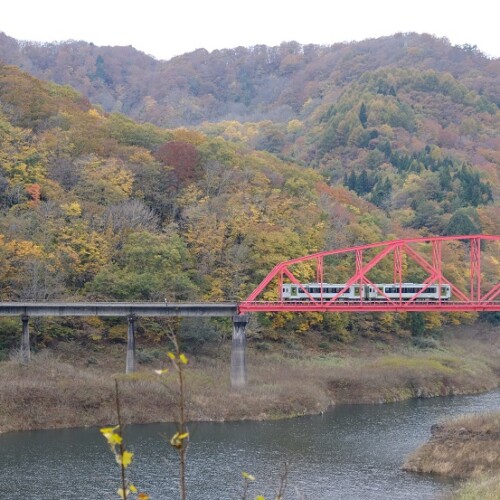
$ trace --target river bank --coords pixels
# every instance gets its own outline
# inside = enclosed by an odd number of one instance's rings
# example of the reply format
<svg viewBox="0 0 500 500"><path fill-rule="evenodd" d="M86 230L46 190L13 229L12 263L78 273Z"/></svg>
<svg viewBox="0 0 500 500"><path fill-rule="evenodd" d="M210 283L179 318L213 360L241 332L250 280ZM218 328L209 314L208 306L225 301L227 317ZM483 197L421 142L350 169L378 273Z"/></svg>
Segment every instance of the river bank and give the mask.
<svg viewBox="0 0 500 500"><path fill-rule="evenodd" d="M199 421L263 420L321 413L338 403L378 403L399 401L411 398L475 393L490 390L498 386L500 379L500 337L497 329L477 327L447 333L436 348L423 350L406 345L390 346L366 342L348 346L335 344L328 352L287 350L283 348L264 353L249 348L248 359L249 384L244 391L231 390L229 378L229 351L224 351L217 357L190 357L187 373L189 419ZM92 350L75 344L65 343L50 351L46 349L35 355L29 365L23 365L14 359L0 363L0 432L24 430L105 425L115 422L114 380L118 378L123 419L128 423L145 423L173 421L177 418L175 377L171 374L161 378L153 371L168 365L164 350L141 350L139 358L140 363L136 374L123 375L125 350L120 346Z"/></svg>
<svg viewBox="0 0 500 500"><path fill-rule="evenodd" d="M484 499L495 499L500 498L500 411L481 414L465 415L452 420L433 425L430 440L419 448L407 458L402 470L414 472L436 474L461 479L470 480L459 489L453 498L457 500L462 500L479 498Z"/></svg>

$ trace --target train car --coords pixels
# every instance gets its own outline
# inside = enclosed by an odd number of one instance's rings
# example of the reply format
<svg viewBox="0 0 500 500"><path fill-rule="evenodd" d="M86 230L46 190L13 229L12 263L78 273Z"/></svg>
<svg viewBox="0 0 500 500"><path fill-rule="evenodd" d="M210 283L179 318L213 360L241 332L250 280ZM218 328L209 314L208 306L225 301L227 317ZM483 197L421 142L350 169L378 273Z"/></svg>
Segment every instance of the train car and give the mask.
<svg viewBox="0 0 500 500"><path fill-rule="evenodd" d="M419 294L415 300L418 301L434 301L440 299L446 301L451 298L451 289L449 285L445 284L429 284L429 285L413 283L392 283L388 284L375 284L379 291L373 286L368 286L368 292L365 296L370 300L386 300L386 297L395 300L411 300L415 295Z"/></svg>
<svg viewBox="0 0 500 500"><path fill-rule="evenodd" d="M396 300L409 300L413 298L418 294L415 301L434 301L441 300L446 301L451 298L451 289L449 285L445 284L430 284L430 285L411 283L382 283L373 285L366 285L352 284L336 299L340 301L360 301L362 296L363 300L380 301L389 299ZM283 284L282 289L282 299L287 301L329 300L336 296L345 288L346 284L312 283L307 283L303 284Z"/></svg>
<svg viewBox="0 0 500 500"><path fill-rule="evenodd" d="M302 285L292 284L283 284L282 291L282 299L288 301L308 301L312 298L318 300L328 300L334 297L345 288L345 284L313 283L300 284ZM360 284L352 284L336 299L341 301L348 300L360 300Z"/></svg>

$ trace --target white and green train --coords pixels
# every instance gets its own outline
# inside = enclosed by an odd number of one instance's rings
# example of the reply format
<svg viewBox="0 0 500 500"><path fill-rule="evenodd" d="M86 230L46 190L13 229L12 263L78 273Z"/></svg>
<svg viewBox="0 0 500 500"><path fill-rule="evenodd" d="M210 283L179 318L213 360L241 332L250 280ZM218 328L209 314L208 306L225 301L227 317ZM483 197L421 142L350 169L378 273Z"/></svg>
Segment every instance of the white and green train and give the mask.
<svg viewBox="0 0 500 500"><path fill-rule="evenodd" d="M392 300L409 300L413 298L418 294L415 301L436 301L441 300L448 301L451 297L451 287L447 284L441 284L391 283L386 283L371 285L364 285L354 284L350 285L346 288L346 284L312 283L304 284L283 284L282 289L282 300L291 301L305 301L313 299L318 300L327 300L333 298L342 292L336 300L343 301L357 301L364 300L375 301L391 299Z"/></svg>

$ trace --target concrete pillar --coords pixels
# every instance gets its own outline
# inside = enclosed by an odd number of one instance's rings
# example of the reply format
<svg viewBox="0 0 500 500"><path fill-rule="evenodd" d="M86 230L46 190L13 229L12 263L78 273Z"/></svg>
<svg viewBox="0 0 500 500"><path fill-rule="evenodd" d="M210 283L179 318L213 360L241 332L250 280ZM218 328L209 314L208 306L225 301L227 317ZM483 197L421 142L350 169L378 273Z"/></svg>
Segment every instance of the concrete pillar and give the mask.
<svg viewBox="0 0 500 500"><path fill-rule="evenodd" d="M128 330L127 343L126 366L126 373L131 373L135 371L135 318L132 314L128 318Z"/></svg>
<svg viewBox="0 0 500 500"><path fill-rule="evenodd" d="M20 349L21 359L23 363L28 363L30 360L30 346L29 323L29 317L23 314L22 319L22 330L21 345Z"/></svg>
<svg viewBox="0 0 500 500"><path fill-rule="evenodd" d="M233 316L233 331L231 357L231 386L236 389L243 388L247 385L246 349L246 327L249 321L249 315L240 315L236 316Z"/></svg>

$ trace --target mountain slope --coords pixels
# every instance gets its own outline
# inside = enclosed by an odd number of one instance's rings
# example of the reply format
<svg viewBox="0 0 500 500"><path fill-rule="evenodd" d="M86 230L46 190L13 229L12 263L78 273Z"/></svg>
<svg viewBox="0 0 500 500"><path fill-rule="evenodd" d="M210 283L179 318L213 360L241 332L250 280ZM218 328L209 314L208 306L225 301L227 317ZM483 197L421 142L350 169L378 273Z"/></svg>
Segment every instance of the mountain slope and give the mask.
<svg viewBox="0 0 500 500"><path fill-rule="evenodd" d="M18 66L40 78L72 86L108 111L119 111L139 120L147 121L163 126L197 125L205 121L235 120L242 121L257 121L269 119L275 122L286 122L294 118L304 119L321 103L331 104L348 83L360 78L362 74L383 67L408 68L446 72L495 103L500 103L499 76L499 61L488 59L473 47L452 47L446 39L411 33L347 44L337 44L332 46L302 45L295 42L284 43L277 47L260 46L219 50L210 53L203 49L164 61L158 61L130 47L100 47L84 42L53 44L19 43L0 32L0 61Z"/></svg>

